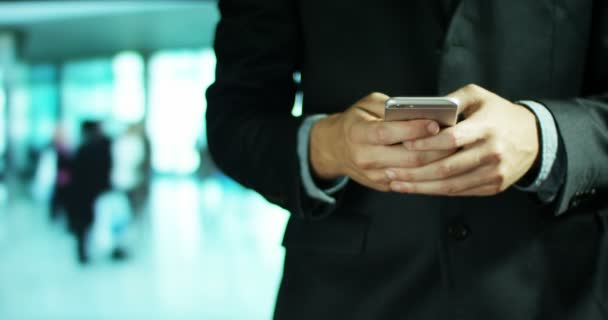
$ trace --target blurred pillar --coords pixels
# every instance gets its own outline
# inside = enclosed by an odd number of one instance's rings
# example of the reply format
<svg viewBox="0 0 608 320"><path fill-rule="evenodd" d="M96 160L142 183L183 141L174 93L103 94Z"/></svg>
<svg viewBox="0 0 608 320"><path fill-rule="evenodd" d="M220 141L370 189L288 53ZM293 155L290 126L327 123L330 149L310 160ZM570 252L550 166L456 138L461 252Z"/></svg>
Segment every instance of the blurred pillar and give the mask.
<svg viewBox="0 0 608 320"><path fill-rule="evenodd" d="M143 79L144 101L144 116L142 122L146 127L147 121L150 108L151 95L150 90L151 76L150 78L151 70L151 65L150 63L152 54L147 51L140 52L142 58L143 64Z"/></svg>
<svg viewBox="0 0 608 320"><path fill-rule="evenodd" d="M64 108L62 91L62 87L64 75L64 67L63 69L64 64L62 62L54 64L55 72L54 74L55 76L54 82L57 89L56 100L56 119L59 124L63 119L64 113L65 115Z"/></svg>
<svg viewBox="0 0 608 320"><path fill-rule="evenodd" d="M8 115L8 93L9 91L5 83L4 78L4 69L0 67L0 135L0 185L5 175L7 167L7 155L8 129L7 121Z"/></svg>
<svg viewBox="0 0 608 320"><path fill-rule="evenodd" d="M143 63L143 74L144 106L144 115L142 121L145 146L144 175L144 194L149 194L150 178L153 173L152 171L151 156L152 153L150 139L150 135L148 131L148 123L151 100L151 60L152 54L149 50L140 52Z"/></svg>
<svg viewBox="0 0 608 320"><path fill-rule="evenodd" d="M12 95L15 75L14 74L14 69L16 62L17 51L16 47L16 37L13 33L7 32L0 32L0 81L3 99L4 108L3 123L0 123L0 130L2 130L0 137L3 141L0 142L3 146L2 150L0 150L0 172L5 174L11 171L11 160L10 153L11 147L10 134L11 130L9 121L11 113Z"/></svg>

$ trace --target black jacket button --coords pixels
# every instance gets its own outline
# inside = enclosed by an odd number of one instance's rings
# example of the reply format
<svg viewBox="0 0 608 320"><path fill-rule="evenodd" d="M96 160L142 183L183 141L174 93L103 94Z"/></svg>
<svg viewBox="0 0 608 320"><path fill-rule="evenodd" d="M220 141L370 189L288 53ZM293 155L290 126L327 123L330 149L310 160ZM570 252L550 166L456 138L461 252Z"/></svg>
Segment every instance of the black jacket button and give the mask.
<svg viewBox="0 0 608 320"><path fill-rule="evenodd" d="M455 224L448 226L448 234L452 239L460 241L464 240L468 238L470 234L470 230L469 229L466 225L462 224Z"/></svg>
<svg viewBox="0 0 608 320"><path fill-rule="evenodd" d="M579 206L580 202L578 199L573 199L570 203L570 208L574 209L575 208Z"/></svg>

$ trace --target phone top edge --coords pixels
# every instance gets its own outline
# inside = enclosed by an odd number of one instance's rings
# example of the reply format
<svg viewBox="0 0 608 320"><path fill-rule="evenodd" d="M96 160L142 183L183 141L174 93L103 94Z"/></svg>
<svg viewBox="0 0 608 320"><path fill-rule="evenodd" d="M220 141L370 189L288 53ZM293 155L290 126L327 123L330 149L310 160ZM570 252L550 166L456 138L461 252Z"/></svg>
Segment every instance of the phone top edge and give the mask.
<svg viewBox="0 0 608 320"><path fill-rule="evenodd" d="M459 100L455 98L449 97L390 97L385 103L386 108L393 108L397 107L401 105L446 105L447 108L449 104L454 107L459 107Z"/></svg>

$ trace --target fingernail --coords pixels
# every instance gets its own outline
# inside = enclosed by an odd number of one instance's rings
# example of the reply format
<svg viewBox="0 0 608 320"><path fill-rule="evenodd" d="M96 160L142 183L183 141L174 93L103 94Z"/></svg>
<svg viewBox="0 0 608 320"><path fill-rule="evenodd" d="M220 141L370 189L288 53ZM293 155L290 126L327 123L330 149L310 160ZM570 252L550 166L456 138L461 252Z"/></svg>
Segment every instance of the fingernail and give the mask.
<svg viewBox="0 0 608 320"><path fill-rule="evenodd" d="M387 170L386 172L386 176L391 180L393 180L397 178L397 177L395 172L391 170Z"/></svg>
<svg viewBox="0 0 608 320"><path fill-rule="evenodd" d="M440 128L436 122L431 122L427 125L427 129L429 133L434 134L438 133Z"/></svg>

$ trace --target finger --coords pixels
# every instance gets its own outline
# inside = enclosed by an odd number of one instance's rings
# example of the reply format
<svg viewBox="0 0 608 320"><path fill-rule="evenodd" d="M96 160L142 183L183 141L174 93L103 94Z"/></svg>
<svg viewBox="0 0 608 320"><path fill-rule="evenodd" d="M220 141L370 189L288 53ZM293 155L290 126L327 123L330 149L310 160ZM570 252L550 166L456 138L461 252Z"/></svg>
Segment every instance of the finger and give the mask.
<svg viewBox="0 0 608 320"><path fill-rule="evenodd" d="M390 97L382 93L374 92L359 100L355 105L361 109L371 114L375 117L380 119L384 119L384 111L386 102Z"/></svg>
<svg viewBox="0 0 608 320"><path fill-rule="evenodd" d="M472 121L474 113L487 97L490 92L474 84L470 84L448 95L448 97L458 100L459 113L463 113L467 119L443 131L439 134L425 139L421 139L417 141L405 142L404 144L408 149L417 150L442 149L459 148L472 143L481 139L487 134L487 128L476 121Z"/></svg>
<svg viewBox="0 0 608 320"><path fill-rule="evenodd" d="M392 146L371 146L363 149L354 155L354 162L360 169L375 169L398 168L410 168L422 166L444 158L454 153L454 150L428 151L419 152L417 151L410 151L404 148L400 145L394 145Z"/></svg>
<svg viewBox="0 0 608 320"><path fill-rule="evenodd" d="M480 186L460 192L452 195L453 196L490 196L498 194L501 190L499 185L495 184L487 184L489 185Z"/></svg>
<svg viewBox="0 0 608 320"><path fill-rule="evenodd" d="M471 113L478 107L482 104L483 98L487 95L488 91L479 86L473 84L469 84L448 95L448 97L456 99L458 101L459 109L459 113L464 113L465 116L467 116Z"/></svg>
<svg viewBox="0 0 608 320"><path fill-rule="evenodd" d="M459 176L453 177L447 179L421 182L405 182L393 181L390 185L392 191L403 193L435 195L444 195L448 196L460 193L464 191L489 184L500 183L492 173L494 169L492 165L486 165Z"/></svg>
<svg viewBox="0 0 608 320"><path fill-rule="evenodd" d="M429 120L414 120L410 121L384 121L362 122L360 127L355 128L357 135L355 139L360 143L379 145L391 145L401 143L404 141L409 140L428 137L439 132L439 126L435 121Z"/></svg>
<svg viewBox="0 0 608 320"><path fill-rule="evenodd" d="M416 140L403 142L405 147L410 150L424 151L435 150L446 150L464 147L464 146L472 144L486 137L487 135L487 130L485 126L479 124L479 122L474 119L467 119L452 127L446 129L435 135Z"/></svg>
<svg viewBox="0 0 608 320"><path fill-rule="evenodd" d="M461 150L450 156L423 166L410 168L388 168L386 173L389 178L393 176L393 180L410 182L438 180L460 175L467 172L496 160L492 153L487 151L483 145L479 144L470 148Z"/></svg>
<svg viewBox="0 0 608 320"><path fill-rule="evenodd" d="M355 170L348 176L351 178L361 184L368 187L378 191L387 192L391 191L390 188L390 182L388 178L384 174L382 170L371 170L363 171Z"/></svg>

